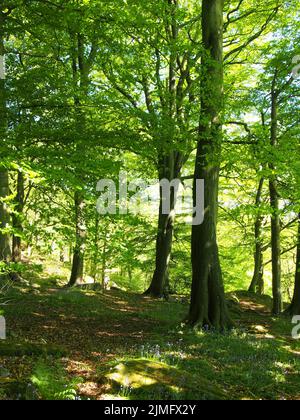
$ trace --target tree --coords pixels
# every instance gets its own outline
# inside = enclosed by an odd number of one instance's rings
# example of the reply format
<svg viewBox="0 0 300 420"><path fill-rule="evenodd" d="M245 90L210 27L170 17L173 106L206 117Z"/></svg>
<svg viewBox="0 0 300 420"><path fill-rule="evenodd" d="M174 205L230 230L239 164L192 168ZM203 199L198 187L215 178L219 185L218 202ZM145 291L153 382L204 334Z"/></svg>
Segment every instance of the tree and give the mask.
<svg viewBox="0 0 300 420"><path fill-rule="evenodd" d="M259 184L257 192L255 206L256 204L257 212L254 229L255 233L255 244L254 267L254 272L251 284L249 288L250 292L262 294L264 289L264 281L263 277L264 273L263 256L263 249L262 228L263 218L260 207L262 200L262 195L265 179L261 177Z"/></svg>
<svg viewBox="0 0 300 420"><path fill-rule="evenodd" d="M10 194L9 187L9 173L7 167L8 162L5 163L1 158L0 165L0 261L8 262L11 257L11 250L10 237L8 228L10 217L8 210L8 203L7 201ZM1 74L0 81L0 133L1 141L5 148L6 141L7 123L6 97L5 80L5 75ZM9 12L5 12L3 6L1 6L0 11L0 58L1 60L0 65L4 67L5 48L4 44L5 30L5 22ZM4 72L4 68L2 68L0 73Z"/></svg>
<svg viewBox="0 0 300 420"><path fill-rule="evenodd" d="M278 185L275 173L276 168L273 162L269 162L269 168L272 173L269 179L270 201L272 211L271 224L271 236L272 258L273 293L273 315L280 315L282 308L281 281L281 244L280 235L281 231L280 218L279 200ZM278 97L279 93L277 89L277 71L276 69L272 83L271 98L271 124L270 143L272 148L276 148L278 144Z"/></svg>
<svg viewBox="0 0 300 420"><path fill-rule="evenodd" d="M21 170L17 170L16 193L14 209L12 219L13 228L14 232L13 234L12 251L12 258L13 262L21 262L22 252L22 246L21 248L22 240L22 234L23 230L22 219L25 203L25 181L23 172Z"/></svg>
<svg viewBox="0 0 300 420"><path fill-rule="evenodd" d="M198 65L200 55L195 49L195 44L191 43L189 36L195 33L197 41L198 34L193 27L193 17L194 3L188 6L177 0L160 0L154 4L144 1L137 3L129 2L124 12L114 15L110 28L113 33L111 49L103 52L102 60L99 60L109 88L109 96L114 103L115 112L121 108L122 114L134 128L139 136L138 145L131 142L125 146L129 150L142 155L154 166L159 180L165 179L171 182L180 177L184 165L192 149L192 142L197 124L196 113L198 106L195 96L195 89L197 77L196 69ZM175 219L175 197L174 190L168 191L160 187L160 202L157 227L155 267L150 286L145 293L157 297L162 297L166 291L172 247ZM163 212L163 202L170 202L170 211ZM114 90L114 98L110 92Z"/></svg>
<svg viewBox="0 0 300 420"><path fill-rule="evenodd" d="M225 300L224 291L217 240L218 187L219 183L220 159L222 136L222 125L221 118L223 99L223 17L224 0L203 0L202 7L202 26L204 50L202 56L203 75L202 80L202 100L199 135L194 178L194 206L196 202L196 183L198 179L205 179L205 211L204 222L200 225L194 225L192 229L192 260L193 276L192 281L191 304L187 322L193 326L202 327L207 326L211 328L222 329L230 327L230 322Z"/></svg>

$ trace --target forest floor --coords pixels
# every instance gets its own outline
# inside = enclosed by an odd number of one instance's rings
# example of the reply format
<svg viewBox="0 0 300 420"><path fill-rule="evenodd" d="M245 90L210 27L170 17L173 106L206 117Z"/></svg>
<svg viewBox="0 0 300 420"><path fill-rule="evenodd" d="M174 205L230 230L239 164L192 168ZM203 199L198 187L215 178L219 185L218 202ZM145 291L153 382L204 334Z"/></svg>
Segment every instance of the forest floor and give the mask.
<svg viewBox="0 0 300 420"><path fill-rule="evenodd" d="M199 333L187 331L180 323L188 311L188 305L181 300L169 302L156 301L139 295L118 291L99 292L56 288L39 282L29 285L12 287L6 297L8 301L3 310L7 324L7 340L0 342L0 399L163 399L191 399L195 400L212 399L300 399L300 342L291 338L292 323L286 318L273 319L269 310L271 300L267 297L258 298L243 292L237 292L228 297L233 318L236 320L236 329L229 334Z"/></svg>

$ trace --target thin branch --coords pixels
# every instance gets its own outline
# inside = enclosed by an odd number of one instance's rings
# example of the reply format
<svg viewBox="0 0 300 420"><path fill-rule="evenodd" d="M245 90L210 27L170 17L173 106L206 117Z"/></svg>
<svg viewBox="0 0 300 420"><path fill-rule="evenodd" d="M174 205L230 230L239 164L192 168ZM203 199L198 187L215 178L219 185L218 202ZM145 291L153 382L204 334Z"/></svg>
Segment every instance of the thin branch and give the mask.
<svg viewBox="0 0 300 420"><path fill-rule="evenodd" d="M279 4L272 12L267 19L258 32L257 32L252 36L245 42L240 46L234 49L225 55L224 59L225 63L232 55L236 55L236 56L244 49L248 46L255 40L261 36L268 26L269 24L274 18L277 14L281 6Z"/></svg>
<svg viewBox="0 0 300 420"><path fill-rule="evenodd" d="M297 248L298 244L297 244L293 246L288 249L283 251L280 255L282 256L288 253ZM272 259L270 260L265 263L264 262L264 266L266 266L272 263Z"/></svg>

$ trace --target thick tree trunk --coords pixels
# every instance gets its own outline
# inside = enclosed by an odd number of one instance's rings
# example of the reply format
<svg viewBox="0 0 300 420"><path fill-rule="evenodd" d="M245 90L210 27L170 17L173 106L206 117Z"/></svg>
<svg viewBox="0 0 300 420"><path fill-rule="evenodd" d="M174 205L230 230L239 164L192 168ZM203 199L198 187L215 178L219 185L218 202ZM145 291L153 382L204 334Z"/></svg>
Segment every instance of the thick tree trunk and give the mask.
<svg viewBox="0 0 300 420"><path fill-rule="evenodd" d="M75 194L75 209L76 231L76 242L74 250L71 275L69 283L70 288L78 283L83 281L84 265L84 255L86 236L85 218L84 211L85 204L84 199L82 193L77 191Z"/></svg>
<svg viewBox="0 0 300 420"><path fill-rule="evenodd" d="M276 169L274 163L270 161L269 168L272 173L269 180L270 198L270 203L272 212L271 223L271 236L272 258L272 279L273 301L273 309L272 311L274 315L279 315L282 310L281 276L281 226L280 217L279 200L276 175L273 175ZM271 96L272 100L271 125L271 147L276 149L278 141L277 135L278 129L278 113L277 108L278 94L276 90L276 86L277 74L274 77Z"/></svg>
<svg viewBox="0 0 300 420"><path fill-rule="evenodd" d="M168 287L169 265L171 257L173 239L175 216L176 192L174 188L168 190L160 187L160 201L158 225L156 244L156 264L154 274L150 286L144 294L157 298L166 297L168 294ZM159 172L160 181L166 179L171 182L178 178L180 171L178 164L180 157L178 153L172 153L161 161L161 168ZM166 202L170 203L169 209L168 213L164 211L164 205Z"/></svg>
<svg viewBox="0 0 300 420"><path fill-rule="evenodd" d="M226 304L217 241L217 219L219 174L222 134L222 129L220 119L220 114L222 110L223 94L223 14L224 0L203 0L202 9L202 25L204 46L206 50L203 54L202 61L203 70L202 87L202 106L197 154L194 178L194 207L197 203L196 190L196 181L203 178L205 182L205 213L204 222L200 225L193 225L192 232L192 265L193 273L190 311L186 322L191 326L202 328L225 329L231 326Z"/></svg>
<svg viewBox="0 0 300 420"><path fill-rule="evenodd" d="M22 172L18 170L17 181L17 192L15 200L15 205L13 217L13 227L14 229L12 253L12 260L15 262L20 262L22 257L21 246L21 235L23 230L22 221L22 215L24 208L24 176Z"/></svg>
<svg viewBox="0 0 300 420"><path fill-rule="evenodd" d="M264 290L264 279L263 250L262 227L263 217L259 213L259 211L262 199L262 194L264 182L264 178L262 178L259 183L256 199L256 209L258 210L258 214L256 218L255 225L255 245L254 266L255 264L254 272L251 284L249 288L249 292L251 292L259 294L263 294Z"/></svg>
<svg viewBox="0 0 300 420"><path fill-rule="evenodd" d="M231 326L226 305L217 241L217 210L218 196L219 168L210 164L207 160L207 146L200 143L198 147L195 175L195 179L205 179L205 208L206 210L205 219L202 225L195 225L192 229L192 262L193 274L190 310L187 323L195 327L206 328L225 329Z"/></svg>
<svg viewBox="0 0 300 420"><path fill-rule="evenodd" d="M300 316L300 214L299 212L298 219L298 226L297 249L296 262L295 283L294 292L292 302L288 309L287 309L286 313L292 316Z"/></svg>

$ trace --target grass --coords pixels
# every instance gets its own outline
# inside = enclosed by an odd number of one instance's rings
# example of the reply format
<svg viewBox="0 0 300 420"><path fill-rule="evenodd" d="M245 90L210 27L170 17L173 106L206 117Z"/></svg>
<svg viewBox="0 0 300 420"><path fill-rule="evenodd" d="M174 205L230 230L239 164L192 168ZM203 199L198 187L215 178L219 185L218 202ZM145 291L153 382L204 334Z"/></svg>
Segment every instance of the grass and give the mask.
<svg viewBox="0 0 300 420"><path fill-rule="evenodd" d="M0 372L0 399L16 398L31 399L73 399L78 398L103 399L207 399L300 399L300 342L291 338L292 323L286 318L273 319L269 311L271 302L268 297L258 298L248 293L238 292L229 296L231 312L236 322L236 330L229 334L197 333L185 329L179 325L188 309L185 303L155 301L143 296L120 291L98 292L55 288L52 281L44 283L35 279L31 284L12 288L6 298L11 302L3 308L8 328L8 341L0 344L0 365L10 373L3 379ZM21 388L16 391L18 383Z"/></svg>

